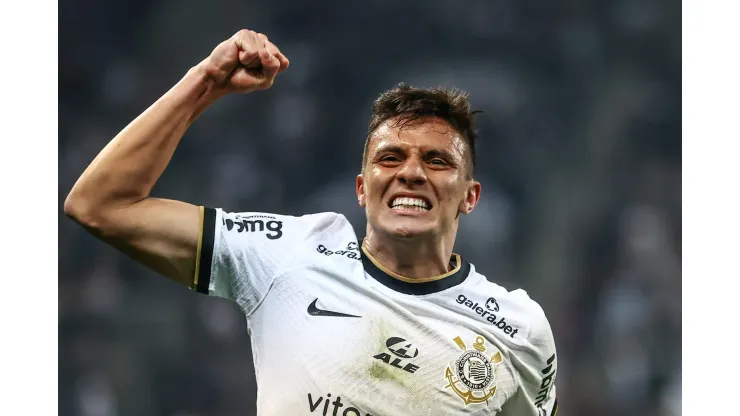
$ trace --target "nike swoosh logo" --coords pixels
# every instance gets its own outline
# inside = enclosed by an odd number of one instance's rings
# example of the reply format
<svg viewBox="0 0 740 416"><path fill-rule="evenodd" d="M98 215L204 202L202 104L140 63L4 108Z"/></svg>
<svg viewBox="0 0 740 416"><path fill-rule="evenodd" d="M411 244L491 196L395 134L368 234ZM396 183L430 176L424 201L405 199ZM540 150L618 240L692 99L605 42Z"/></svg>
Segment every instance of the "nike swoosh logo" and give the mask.
<svg viewBox="0 0 740 416"><path fill-rule="evenodd" d="M320 316L343 317L348 317L361 318L361 316L358 316L331 311L326 310L318 309L316 305L318 298L316 298L308 307L307 311L309 315L316 316Z"/></svg>

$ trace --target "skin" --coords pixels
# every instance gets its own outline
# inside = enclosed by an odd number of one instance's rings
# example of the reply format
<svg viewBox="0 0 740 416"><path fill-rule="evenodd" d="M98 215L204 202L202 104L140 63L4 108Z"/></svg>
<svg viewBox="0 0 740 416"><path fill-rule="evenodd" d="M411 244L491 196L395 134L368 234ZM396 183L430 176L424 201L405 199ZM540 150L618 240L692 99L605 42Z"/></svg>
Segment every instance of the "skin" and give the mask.
<svg viewBox="0 0 740 416"><path fill-rule="evenodd" d="M172 88L110 141L79 178L65 200L64 213L91 233L153 270L175 281L191 286L194 278L200 223L200 208L185 202L151 197L150 192L169 162L183 135L201 113L221 97L235 93L243 94L270 88L278 74L288 68L290 62L264 34L248 30L242 30L218 45L208 57L194 67Z"/></svg>
<svg viewBox="0 0 740 416"><path fill-rule="evenodd" d="M459 214L467 214L473 211L480 197L481 185L471 177L470 159L467 146L462 136L443 120L436 118L429 118L400 127L393 118L380 125L370 138L367 161L362 173L356 178L356 192L359 204L365 209L367 218L365 249L381 264L395 273L410 278L428 278L449 272L449 263L458 228ZM397 210L390 208L389 203L399 195L423 197L433 206L429 211Z"/></svg>
<svg viewBox="0 0 740 416"><path fill-rule="evenodd" d="M290 62L265 35L247 30L242 30L217 46L208 57L189 71L182 80L111 140L80 177L66 198L64 209L66 214L90 232L148 267L176 281L191 286L193 281L200 224L199 208L189 203L151 197L150 192L169 162L182 136L203 111L224 95L269 89L278 74L288 68ZM388 122L380 126L371 139L367 166L357 180L357 196L368 215L366 249L385 267L398 274L409 277L430 277L446 273L457 229L457 215L470 213L478 201L480 185L467 176L466 147L459 134L442 120L428 119L401 129ZM397 192L423 195L433 204L432 210L424 213L391 211L387 206L390 196ZM395 159L388 158L388 146L396 146ZM429 157L433 151L449 154L444 158Z"/></svg>

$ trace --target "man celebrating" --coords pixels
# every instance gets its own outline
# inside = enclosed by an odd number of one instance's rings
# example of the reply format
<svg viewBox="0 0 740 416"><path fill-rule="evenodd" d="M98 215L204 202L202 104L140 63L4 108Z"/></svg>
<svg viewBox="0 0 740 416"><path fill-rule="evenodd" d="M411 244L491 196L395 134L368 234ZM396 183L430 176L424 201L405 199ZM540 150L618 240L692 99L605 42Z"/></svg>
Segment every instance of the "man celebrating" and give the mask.
<svg viewBox="0 0 740 416"><path fill-rule="evenodd" d="M150 191L166 167L185 131L210 104L227 93L246 93L269 88L279 73L287 69L289 61L265 35L244 29L216 47L209 57L191 69L182 80L122 131L101 152L75 184L65 203L65 212L93 234L161 274L201 292L235 300L248 320L258 384L258 411L260 415L555 415L557 408L554 380L558 368L552 331L542 309L521 290L509 291L489 281L453 251L460 215L470 213L479 201L481 186L474 178L476 138L470 106L464 93L439 89L416 89L402 85L382 94L375 102L364 151L362 169L356 180L357 201L365 209L368 223L361 239L342 214L322 213L296 217L256 212L232 212L150 197Z"/></svg>

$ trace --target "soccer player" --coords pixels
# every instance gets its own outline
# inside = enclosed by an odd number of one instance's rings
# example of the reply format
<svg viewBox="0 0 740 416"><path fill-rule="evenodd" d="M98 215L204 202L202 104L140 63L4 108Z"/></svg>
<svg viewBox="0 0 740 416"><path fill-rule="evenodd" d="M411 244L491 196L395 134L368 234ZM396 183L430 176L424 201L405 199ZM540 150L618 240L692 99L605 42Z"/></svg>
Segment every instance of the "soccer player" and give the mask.
<svg viewBox="0 0 740 416"><path fill-rule="evenodd" d="M258 413L263 416L280 415L364 416L401 415L554 415L557 410L555 387L557 361L552 331L541 307L522 290L509 291L489 281L459 255L452 252L461 215L471 213L480 198L481 186L474 178L475 138L472 116L466 95L455 91L400 86L382 94L374 104L360 173L356 179L356 198L367 214L366 230L354 230L344 216L334 213L318 213L296 217L263 212L232 212L149 196L152 188L164 170L186 130L211 103L228 93L245 93L269 88L280 72L288 69L289 61L265 35L243 29L214 49L210 56L187 72L183 79L115 137L83 173L65 200L65 213L94 234L150 268L201 293L227 298L237 302L248 322L258 386Z"/></svg>

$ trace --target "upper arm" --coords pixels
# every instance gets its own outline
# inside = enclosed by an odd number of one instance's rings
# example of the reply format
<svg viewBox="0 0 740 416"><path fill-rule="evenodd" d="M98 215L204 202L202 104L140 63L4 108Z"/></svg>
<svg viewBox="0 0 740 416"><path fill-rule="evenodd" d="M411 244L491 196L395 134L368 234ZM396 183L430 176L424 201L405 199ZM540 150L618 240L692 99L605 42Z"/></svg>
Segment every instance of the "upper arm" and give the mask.
<svg viewBox="0 0 740 416"><path fill-rule="evenodd" d="M275 277L279 272L297 261L297 252L309 236L322 234L333 227L341 216L328 213L297 217L257 212L227 212L221 209L202 207L172 200L148 198L137 203L91 219L76 219L97 236L144 265L199 292L235 300L247 312L253 310L267 293Z"/></svg>
<svg viewBox="0 0 740 416"><path fill-rule="evenodd" d="M202 239L203 208L183 202L167 199L147 198L141 201L128 206L114 209L104 215L89 222L80 222L90 232L147 267L173 280L188 286L193 286L199 252L199 243Z"/></svg>
<svg viewBox="0 0 740 416"><path fill-rule="evenodd" d="M259 212L228 212L221 209L205 208L201 245L194 287L198 292L231 299L237 302L246 314L253 312L270 290L274 281L282 272L299 266L303 261L303 253L307 253L306 240L332 229L341 217L330 213L307 215L299 217Z"/></svg>
<svg viewBox="0 0 740 416"><path fill-rule="evenodd" d="M553 416L557 414L558 407L555 380L558 368L558 362L553 333L550 325L541 307L533 301L530 301L533 306L534 314L532 328L526 347L512 354L512 360L519 377L520 386L518 391L502 408L502 415Z"/></svg>

